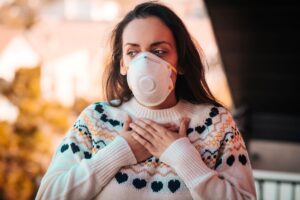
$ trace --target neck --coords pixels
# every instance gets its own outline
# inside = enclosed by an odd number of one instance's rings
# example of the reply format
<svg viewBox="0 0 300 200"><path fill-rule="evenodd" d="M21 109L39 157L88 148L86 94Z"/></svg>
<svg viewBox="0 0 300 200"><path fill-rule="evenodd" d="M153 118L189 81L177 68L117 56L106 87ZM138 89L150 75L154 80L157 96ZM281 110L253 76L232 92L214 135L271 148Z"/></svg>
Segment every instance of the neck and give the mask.
<svg viewBox="0 0 300 200"><path fill-rule="evenodd" d="M178 101L175 94L175 91L173 90L164 102L156 106L146 106L139 102L137 102L147 108L155 110L161 109L165 109L170 108L176 105Z"/></svg>
<svg viewBox="0 0 300 200"><path fill-rule="evenodd" d="M161 122L168 121L179 120L188 113L192 113L193 106L189 103L179 98L177 102L175 102L176 98L174 98L172 104L171 102L165 106L162 103L161 105L156 107L157 109L147 107L138 102L136 98L132 97L129 101L122 104L120 108L120 109L125 111L130 116L134 119L135 118L146 118L152 120Z"/></svg>

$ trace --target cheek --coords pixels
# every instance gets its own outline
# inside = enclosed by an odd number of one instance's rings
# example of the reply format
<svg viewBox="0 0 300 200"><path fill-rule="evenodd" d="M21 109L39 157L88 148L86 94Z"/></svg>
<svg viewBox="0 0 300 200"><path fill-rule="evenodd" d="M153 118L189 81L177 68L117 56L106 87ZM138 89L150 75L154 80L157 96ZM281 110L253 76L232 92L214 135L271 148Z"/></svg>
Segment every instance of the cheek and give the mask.
<svg viewBox="0 0 300 200"><path fill-rule="evenodd" d="M179 71L178 65L177 64L177 60L174 60L174 64L171 64L176 68L177 72L177 74L175 72L172 72L171 78L174 84L175 84L177 77L177 75Z"/></svg>
<svg viewBox="0 0 300 200"><path fill-rule="evenodd" d="M174 53L170 54L166 60L166 61L172 65L172 66L176 68L176 69L178 73L178 60L177 55L174 51ZM177 75L173 74L175 77L176 79L176 76Z"/></svg>
<svg viewBox="0 0 300 200"><path fill-rule="evenodd" d="M130 60L125 56L123 55L121 60L120 71L122 75L126 75L127 73L127 68Z"/></svg>
<svg viewBox="0 0 300 200"><path fill-rule="evenodd" d="M175 87L176 80L177 78L177 75L174 73L172 73L171 78L172 81Z"/></svg>
<svg viewBox="0 0 300 200"><path fill-rule="evenodd" d="M170 58L167 60L166 61L172 65L172 66L176 68L178 74L178 72L177 59L175 55L174 57ZM174 85L175 85L176 80L177 78L177 74L176 74L172 71L171 79Z"/></svg>
<svg viewBox="0 0 300 200"><path fill-rule="evenodd" d="M171 64L171 65L177 69L177 60L176 56L173 56L165 60L167 61L167 62Z"/></svg>
<svg viewBox="0 0 300 200"><path fill-rule="evenodd" d="M126 55L123 54L122 57L122 63L125 67L128 63L128 60Z"/></svg>

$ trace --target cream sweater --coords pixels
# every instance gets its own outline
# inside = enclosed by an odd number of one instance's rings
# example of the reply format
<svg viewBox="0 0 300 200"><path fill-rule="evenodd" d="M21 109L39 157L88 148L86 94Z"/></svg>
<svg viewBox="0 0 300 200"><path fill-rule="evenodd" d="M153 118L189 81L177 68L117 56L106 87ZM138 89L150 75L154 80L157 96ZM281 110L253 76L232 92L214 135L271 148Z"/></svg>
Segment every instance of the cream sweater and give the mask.
<svg viewBox="0 0 300 200"><path fill-rule="evenodd" d="M82 199L121 200L125 199L132 200L152 200L157 199L161 200L168 199L172 200L199 199L212 200L223 199L255 199L256 196L251 166L246 148L242 137L231 115L226 109L207 104L201 104L197 105L181 100L172 108L157 110L151 110L140 105L133 97L129 102L124 103L119 107L115 108L104 102L97 102L87 107L80 115L72 127L68 132L53 157L51 164L42 180L36 199L50 200L55 199ZM147 118L160 123L172 122L179 126L181 118L186 116L191 119L187 133L187 137L176 140L162 154L160 158L152 157L143 162L138 163L127 142L119 134L128 115L134 118Z"/></svg>

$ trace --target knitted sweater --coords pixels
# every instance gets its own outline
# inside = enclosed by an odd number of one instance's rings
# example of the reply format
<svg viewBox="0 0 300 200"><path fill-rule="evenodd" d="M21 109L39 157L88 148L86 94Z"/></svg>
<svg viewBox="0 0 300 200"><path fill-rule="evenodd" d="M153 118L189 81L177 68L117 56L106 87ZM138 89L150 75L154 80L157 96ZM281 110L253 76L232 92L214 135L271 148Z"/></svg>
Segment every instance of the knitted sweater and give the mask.
<svg viewBox="0 0 300 200"><path fill-rule="evenodd" d="M36 199L44 199L48 200L57 199L99 199L103 200L116 199L141 200L168 199L172 200L199 199L255 199L256 196L251 166L246 148L241 135L231 115L225 108L207 104L193 104L181 99L175 106L167 109L152 110L144 107L137 102L134 97L129 101L124 103L119 107L111 107L107 102L96 102L84 109L59 146L45 175L42 180ZM128 115L133 119L140 118L147 118L160 123L172 122L179 126L181 118L186 116L191 119L186 137L178 139L171 144L162 154L159 158L151 157L145 161L138 163L126 140L119 134Z"/></svg>

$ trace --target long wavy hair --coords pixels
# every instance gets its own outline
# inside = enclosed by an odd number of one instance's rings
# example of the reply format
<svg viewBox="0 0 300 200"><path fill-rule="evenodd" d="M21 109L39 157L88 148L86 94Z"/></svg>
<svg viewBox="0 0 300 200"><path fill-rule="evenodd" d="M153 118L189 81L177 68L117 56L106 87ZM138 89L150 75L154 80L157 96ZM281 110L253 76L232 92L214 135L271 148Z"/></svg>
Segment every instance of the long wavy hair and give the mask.
<svg viewBox="0 0 300 200"><path fill-rule="evenodd" d="M177 65L180 66L184 73L182 74L178 74L175 86L175 94L177 99L183 99L195 104L210 103L221 107L221 105L212 94L205 79L204 65L202 62L200 55L203 55L201 49L197 48L183 22L171 9L164 5L156 2L146 2L138 5L131 11L117 24L112 33L111 38L111 44L112 52L106 67L104 74L103 84L105 93L104 94L109 104L115 107L119 106L124 102L128 101L134 96L128 85L126 76L120 74L120 61L122 57L122 38L123 32L126 27L132 20L150 17L158 17L171 31L175 40L177 49L178 61ZM117 101L112 101L113 100L119 100Z"/></svg>

